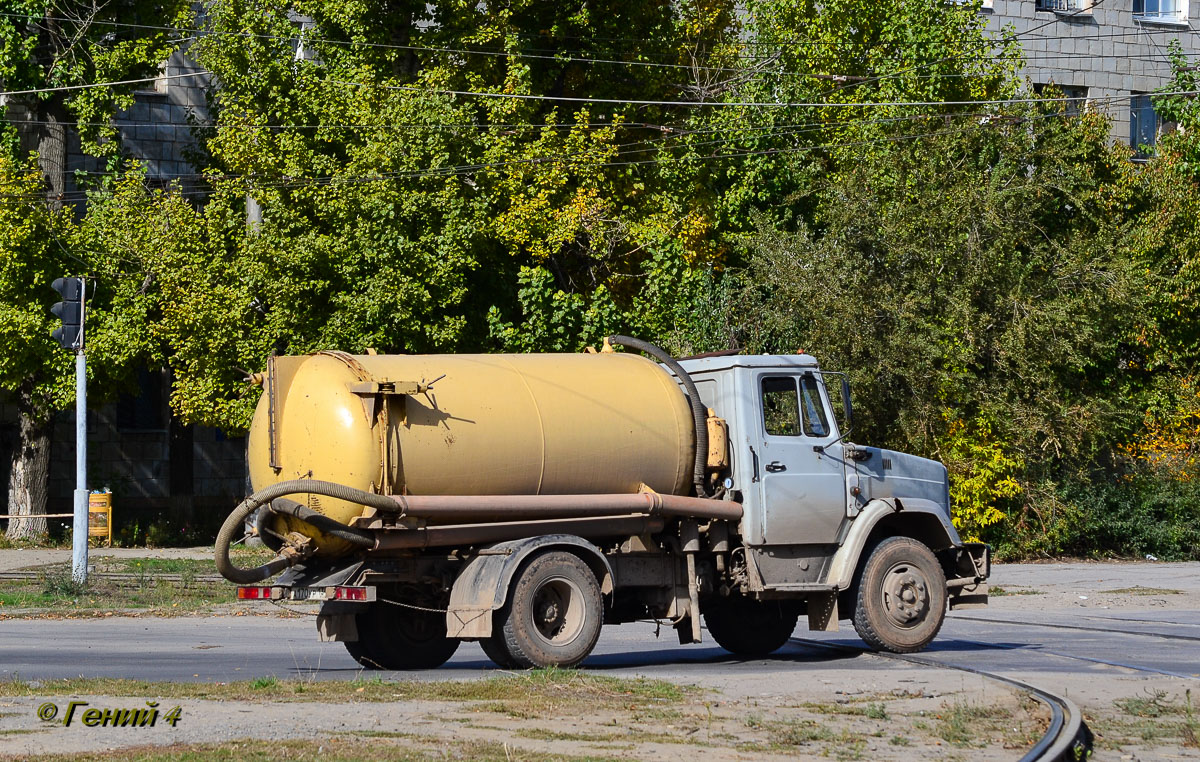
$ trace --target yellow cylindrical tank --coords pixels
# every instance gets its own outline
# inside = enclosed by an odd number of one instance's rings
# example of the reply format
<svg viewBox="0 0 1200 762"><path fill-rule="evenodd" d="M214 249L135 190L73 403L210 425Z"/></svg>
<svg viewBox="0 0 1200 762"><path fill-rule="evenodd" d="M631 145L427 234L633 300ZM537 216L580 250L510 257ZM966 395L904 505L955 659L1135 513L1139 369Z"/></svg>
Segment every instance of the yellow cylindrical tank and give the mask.
<svg viewBox="0 0 1200 762"><path fill-rule="evenodd" d="M628 353L495 355L351 355L330 351L309 356L273 358L251 428L247 451L253 489L288 480L309 477L386 494L439 495L629 493L645 485L660 493L683 494L689 489L694 461L693 419L686 397L672 375L650 360ZM320 495L292 497L345 524L361 513L362 506ZM317 541L321 554L339 554L350 546L323 536ZM280 518L277 526L313 535L310 525Z"/></svg>

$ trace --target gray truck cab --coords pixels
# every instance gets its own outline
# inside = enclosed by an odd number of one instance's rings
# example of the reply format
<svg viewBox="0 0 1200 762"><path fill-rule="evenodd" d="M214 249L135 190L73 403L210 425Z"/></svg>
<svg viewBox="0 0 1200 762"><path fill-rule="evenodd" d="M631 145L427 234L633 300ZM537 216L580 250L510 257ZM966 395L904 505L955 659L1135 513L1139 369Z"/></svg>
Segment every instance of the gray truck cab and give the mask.
<svg viewBox="0 0 1200 762"><path fill-rule="evenodd" d="M844 422L852 418L848 396L831 397L831 389L846 390L836 373L824 372L811 355L722 355L682 361L704 403L728 424L731 465L726 487L744 507L741 530L751 591L760 598L802 596L807 600L810 628L835 630L840 617L852 618L860 602L847 599L846 591L857 588L870 554L885 541L905 537L932 552L946 578L946 593L950 609L986 605L990 560L987 545L962 542L951 521L947 469L939 462L895 451L853 444L839 426L839 411ZM884 572L884 608L903 605L906 597L926 606L936 603L922 599L934 585L922 583L919 573L899 568ZM892 612L893 619L904 620L906 614Z"/></svg>

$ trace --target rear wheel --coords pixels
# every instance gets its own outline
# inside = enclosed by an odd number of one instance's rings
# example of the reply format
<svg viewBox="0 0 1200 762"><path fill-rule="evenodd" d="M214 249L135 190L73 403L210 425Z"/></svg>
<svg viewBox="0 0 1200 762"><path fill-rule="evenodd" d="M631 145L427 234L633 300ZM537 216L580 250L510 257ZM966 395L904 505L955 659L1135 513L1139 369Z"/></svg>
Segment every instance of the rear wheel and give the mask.
<svg viewBox="0 0 1200 762"><path fill-rule="evenodd" d="M534 557L517 575L510 590L507 603L497 616L498 627L491 643L485 645L485 652L501 666L536 667L570 667L578 664L589 655L598 639L603 620L603 602L598 582L589 567L575 555L560 551L550 551Z"/></svg>
<svg viewBox="0 0 1200 762"><path fill-rule="evenodd" d="M781 648L791 636L797 625L798 613L794 606L776 602L764 602L738 596L714 602L705 608L703 616L710 635L724 649L738 655L749 656L764 656Z"/></svg>
<svg viewBox="0 0 1200 762"><path fill-rule="evenodd" d="M945 577L940 565L927 546L908 537L892 537L878 544L871 553L863 567L856 586L856 599L853 623L858 634L871 648L899 653L913 653L923 649L936 637L944 620L947 597Z"/></svg>
<svg viewBox="0 0 1200 762"><path fill-rule="evenodd" d="M497 628L494 635L480 640L479 643L486 656L499 667L507 669L519 668L521 666L508 651L503 636Z"/></svg>
<svg viewBox="0 0 1200 762"><path fill-rule="evenodd" d="M439 612L423 611L399 606L379 600L355 616L359 640L345 643L348 653L362 665L370 669L402 670L435 668L446 662L458 648L460 640L447 638L445 615Z"/></svg>

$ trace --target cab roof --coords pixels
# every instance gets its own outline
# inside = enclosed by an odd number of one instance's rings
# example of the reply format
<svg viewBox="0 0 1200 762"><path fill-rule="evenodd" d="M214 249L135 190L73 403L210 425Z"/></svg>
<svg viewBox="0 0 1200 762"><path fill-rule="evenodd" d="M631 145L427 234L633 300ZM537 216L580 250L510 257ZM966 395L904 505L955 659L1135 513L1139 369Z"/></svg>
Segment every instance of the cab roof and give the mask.
<svg viewBox="0 0 1200 762"><path fill-rule="evenodd" d="M766 354L757 355L740 354L732 355L679 360L680 364L691 374L722 371L734 368L776 368L817 369L819 365L816 359L808 354L792 354L788 355Z"/></svg>

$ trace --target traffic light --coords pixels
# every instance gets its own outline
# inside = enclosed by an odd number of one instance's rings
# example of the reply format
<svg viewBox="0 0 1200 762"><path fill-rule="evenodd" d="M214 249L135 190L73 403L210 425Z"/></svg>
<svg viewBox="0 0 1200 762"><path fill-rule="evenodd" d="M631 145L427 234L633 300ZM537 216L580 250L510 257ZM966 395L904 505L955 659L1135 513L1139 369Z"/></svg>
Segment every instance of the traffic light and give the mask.
<svg viewBox="0 0 1200 762"><path fill-rule="evenodd" d="M51 312L62 321L62 326L54 330L51 335L64 348L77 351L82 348L83 336L84 301L84 282L82 278L69 277L55 279L51 285L62 297L63 301L55 303L51 308Z"/></svg>

